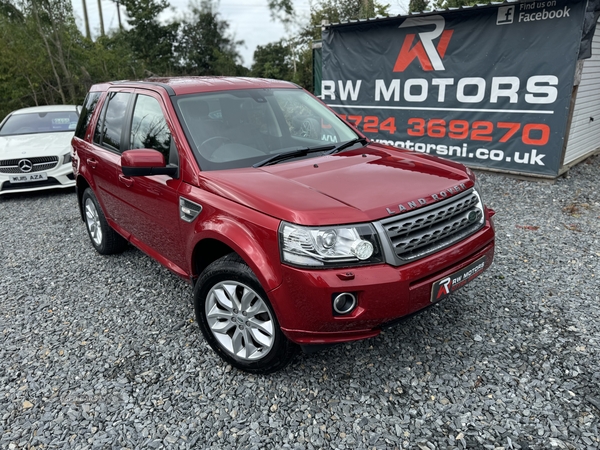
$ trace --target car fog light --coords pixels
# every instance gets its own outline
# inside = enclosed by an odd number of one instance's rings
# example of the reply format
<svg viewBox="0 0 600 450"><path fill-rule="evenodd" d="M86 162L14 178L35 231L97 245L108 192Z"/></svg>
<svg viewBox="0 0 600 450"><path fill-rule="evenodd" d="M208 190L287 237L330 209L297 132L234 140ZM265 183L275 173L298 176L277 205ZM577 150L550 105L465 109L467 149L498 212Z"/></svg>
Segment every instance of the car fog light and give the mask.
<svg viewBox="0 0 600 450"><path fill-rule="evenodd" d="M374 248L371 242L364 240L361 240L354 242L351 248L351 253L355 256L360 260L366 260L370 258L373 254Z"/></svg>
<svg viewBox="0 0 600 450"><path fill-rule="evenodd" d="M344 315L348 314L353 311L357 304L356 296L352 293L341 293L336 296L333 300L333 306L334 312L338 315Z"/></svg>

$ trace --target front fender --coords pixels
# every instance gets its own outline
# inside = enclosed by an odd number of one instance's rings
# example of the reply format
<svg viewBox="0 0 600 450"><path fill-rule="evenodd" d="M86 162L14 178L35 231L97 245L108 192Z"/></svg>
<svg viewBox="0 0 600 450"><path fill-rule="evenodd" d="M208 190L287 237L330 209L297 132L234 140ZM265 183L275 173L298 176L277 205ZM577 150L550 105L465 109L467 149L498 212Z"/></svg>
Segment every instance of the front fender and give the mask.
<svg viewBox="0 0 600 450"><path fill-rule="evenodd" d="M279 286L282 282L282 275L278 239L278 231L280 220L264 214L260 212L202 190L199 190L183 197L202 205L202 210L198 217L191 223L182 223L181 234L186 241L184 247L188 253L185 258L190 262L190 273L193 279L199 276L195 261L197 248L202 247L202 243L207 240L217 241L238 254L248 265L256 275L260 283L267 292ZM201 255L203 259L211 261L223 255L217 254L216 256L206 255Z"/></svg>

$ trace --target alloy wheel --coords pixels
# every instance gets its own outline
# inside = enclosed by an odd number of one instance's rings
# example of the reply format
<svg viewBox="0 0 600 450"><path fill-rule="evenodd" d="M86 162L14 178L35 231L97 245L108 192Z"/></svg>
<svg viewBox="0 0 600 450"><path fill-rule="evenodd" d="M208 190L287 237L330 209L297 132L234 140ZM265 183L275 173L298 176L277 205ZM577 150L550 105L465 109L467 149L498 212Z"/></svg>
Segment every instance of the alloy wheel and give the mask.
<svg viewBox="0 0 600 450"><path fill-rule="evenodd" d="M99 246L102 244L102 239L103 237L100 219L98 212L94 203L91 198L87 198L85 202L85 208L86 222L89 232L91 238L96 245Z"/></svg>
<svg viewBox="0 0 600 450"><path fill-rule="evenodd" d="M236 358L246 361L254 361L264 358L273 347L275 336L275 324L268 307L263 299L253 290L242 283L231 281L226 281L215 284L209 291L205 305L206 318L211 332L222 348Z"/></svg>

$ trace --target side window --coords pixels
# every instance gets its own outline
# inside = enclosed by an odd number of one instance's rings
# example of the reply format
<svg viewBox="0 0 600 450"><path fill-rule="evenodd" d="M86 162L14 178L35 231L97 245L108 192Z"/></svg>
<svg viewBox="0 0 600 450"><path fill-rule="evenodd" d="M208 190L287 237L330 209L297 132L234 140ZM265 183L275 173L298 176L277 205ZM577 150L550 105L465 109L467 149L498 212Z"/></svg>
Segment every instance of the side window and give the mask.
<svg viewBox="0 0 600 450"><path fill-rule="evenodd" d="M130 143L131 149L137 149L144 148L157 150L163 154L167 163L170 161L169 155L171 146L171 134L159 103L155 98L144 95L138 95L136 101L134 109L131 130Z"/></svg>
<svg viewBox="0 0 600 450"><path fill-rule="evenodd" d="M75 133L75 136L81 139L85 139L85 134L90 122L91 118L100 98L101 94L100 92L90 92L86 97L83 107L80 114Z"/></svg>
<svg viewBox="0 0 600 450"><path fill-rule="evenodd" d="M102 110L98 119L95 126L93 138L93 143L99 145L100 145L102 138L102 130L105 114L106 116L106 112L108 101L108 96L106 100L105 100L103 105Z"/></svg>
<svg viewBox="0 0 600 450"><path fill-rule="evenodd" d="M106 101L106 105L103 110L103 120L99 120L95 131L94 142L117 152L121 152L121 135L125 122L128 103L131 93L117 92L119 93L109 93Z"/></svg>

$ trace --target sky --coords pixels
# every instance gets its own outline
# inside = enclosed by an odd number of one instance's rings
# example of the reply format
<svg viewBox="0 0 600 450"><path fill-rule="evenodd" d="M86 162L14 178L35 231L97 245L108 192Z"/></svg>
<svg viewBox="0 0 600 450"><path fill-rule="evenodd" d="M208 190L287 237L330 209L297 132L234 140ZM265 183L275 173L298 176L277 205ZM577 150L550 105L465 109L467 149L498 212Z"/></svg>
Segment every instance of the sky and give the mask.
<svg viewBox="0 0 600 450"><path fill-rule="evenodd" d="M230 26L229 30L234 36L235 40L242 40L246 43L239 48L243 61L243 66L250 67L252 63L252 56L257 45L265 45L278 40L288 35L283 25L279 22L271 20L266 0L220 0L218 10L221 20L226 20ZM117 1L112 0L100 0L105 30L118 29ZM100 26L98 0L85 0L93 39L100 34ZM188 8L189 0L169 0L171 7L169 11L163 13L162 18L172 17L183 18ZM307 23L310 13L310 0L294 0L294 5L299 17L298 23ZM390 3L390 15L406 14L409 0L378 0L382 3ZM71 0L77 24L80 30L85 34L85 27L83 17L83 0ZM121 15L122 23L126 26L125 8L121 7Z"/></svg>

